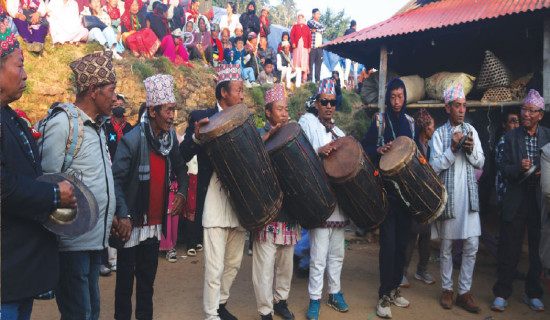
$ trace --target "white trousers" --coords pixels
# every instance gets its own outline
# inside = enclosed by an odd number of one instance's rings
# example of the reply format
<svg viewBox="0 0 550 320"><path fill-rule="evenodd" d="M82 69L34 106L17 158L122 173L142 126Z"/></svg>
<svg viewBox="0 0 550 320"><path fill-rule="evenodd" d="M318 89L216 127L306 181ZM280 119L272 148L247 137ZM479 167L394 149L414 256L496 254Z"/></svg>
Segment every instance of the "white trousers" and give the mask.
<svg viewBox="0 0 550 320"><path fill-rule="evenodd" d="M204 240L205 274L203 299L204 311L208 317L215 317L220 304L226 303L229 297L230 289L240 267L242 258L245 239L245 232L241 231L237 228L223 228L213 227L211 228L204 228Z"/></svg>
<svg viewBox="0 0 550 320"><path fill-rule="evenodd" d="M116 264L117 258L117 249L110 247L108 247L108 259L110 264L112 265Z"/></svg>
<svg viewBox="0 0 550 320"><path fill-rule="evenodd" d="M317 228L309 230L310 248L310 269L308 291L309 291L310 299L315 300L321 299L323 286L323 280L325 268L327 272L328 288L328 294L335 294L340 292L340 278L345 252L345 228Z"/></svg>
<svg viewBox="0 0 550 320"><path fill-rule="evenodd" d="M267 242L253 241L253 254L252 277L258 310L261 315L267 315L272 313L273 309L273 304L283 300L288 300L290 289L293 271L293 263L294 245L281 245L275 244L271 241Z"/></svg>
<svg viewBox="0 0 550 320"><path fill-rule="evenodd" d="M463 240L462 262L458 282L458 294L461 295L470 291L472 283L473 274L479 242L479 237L475 236ZM443 290L453 290L453 284L452 275L453 269L452 254L453 240L441 239L440 260L440 272L442 280L442 286Z"/></svg>
<svg viewBox="0 0 550 320"><path fill-rule="evenodd" d="M291 80L292 78L296 78L295 83L297 88L301 86L302 75L300 67L295 68L295 72L292 72L292 68L290 67L283 67L281 71L281 82L287 81L286 82L287 88L291 88Z"/></svg>

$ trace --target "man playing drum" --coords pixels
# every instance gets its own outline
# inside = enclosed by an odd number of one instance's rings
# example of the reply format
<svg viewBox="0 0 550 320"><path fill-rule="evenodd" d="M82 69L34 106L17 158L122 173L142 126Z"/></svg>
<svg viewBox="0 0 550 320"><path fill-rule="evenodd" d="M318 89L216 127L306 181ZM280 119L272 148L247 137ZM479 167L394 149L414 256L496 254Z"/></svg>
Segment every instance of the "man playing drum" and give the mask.
<svg viewBox="0 0 550 320"><path fill-rule="evenodd" d="M479 312L480 308L474 303L470 290L478 246L478 242L481 231L479 213L478 187L474 170L483 168L485 158L477 132L472 125L464 122L466 111L466 101L461 82L457 85L444 91L446 111L449 115L449 120L435 131L432 142L432 152L430 162L433 168L439 175L446 188L448 195L447 205L441 216L432 224L432 238L441 238L440 256L441 262L440 269L443 291L440 302L443 308L451 310L453 301L453 286L452 273L453 269L452 256L453 240L463 239L462 263L459 277L458 292L456 304L471 312Z"/></svg>
<svg viewBox="0 0 550 320"><path fill-rule="evenodd" d="M295 219L283 208L273 222L253 234L254 238L253 247L252 277L258 310L262 320L272 320L272 311L286 320L294 319L294 315L288 308L287 302L291 284L293 269L293 259L294 247L300 238L300 229ZM265 104L265 113L267 120L265 126L259 129L260 134L265 141L280 127L288 122L288 109L283 83L278 83L273 89L266 91Z"/></svg>
<svg viewBox="0 0 550 320"><path fill-rule="evenodd" d="M379 299L377 307L377 315L384 318L391 318L391 303L404 308L409 307L409 301L400 295L399 286L402 280L407 246L411 227L411 217L401 201L395 197L388 195L389 207L387 216L380 226L380 245L379 262L380 276ZM387 112L377 114L362 142L363 148L373 162L378 164L382 155L390 150L393 140L400 136L407 136L415 141L415 129L414 120L405 113L406 107L406 91L404 83L399 79L393 79L387 84L386 99Z"/></svg>
<svg viewBox="0 0 550 320"><path fill-rule="evenodd" d="M215 107L204 110L195 110L190 114L184 140L180 146L180 151L186 163L197 155L199 167L197 191L207 189L205 197L197 197L197 212L199 208L199 203L204 204L202 223L204 230L205 280L203 298L203 306L208 320L237 320L234 316L225 309L229 295L229 291L240 267L242 258L245 239L245 229L240 226L236 213L233 209L229 198L216 174L213 169L205 150L196 138L200 126L209 122L208 118L225 109L241 103L243 99L243 83L238 65L219 65L218 70L218 83L216 89L216 95L217 103Z"/></svg>
<svg viewBox="0 0 550 320"><path fill-rule="evenodd" d="M308 288L310 297L309 307L307 313L307 319L314 320L319 318L320 301L322 293L324 272L327 268L328 288L329 298L328 305L340 312L347 312L349 308L340 291L340 275L342 269L345 249L344 245L345 235L344 227L349 223L347 216L340 210L337 203L335 210L322 227L309 230L311 259L310 264L309 284ZM330 79L322 79L318 87L318 97L315 103L318 113L318 117L309 112L300 118L299 123L311 144L321 157L327 156L334 150L332 144L338 138L345 136L344 132L334 125L333 116L335 112L336 100L335 83Z"/></svg>

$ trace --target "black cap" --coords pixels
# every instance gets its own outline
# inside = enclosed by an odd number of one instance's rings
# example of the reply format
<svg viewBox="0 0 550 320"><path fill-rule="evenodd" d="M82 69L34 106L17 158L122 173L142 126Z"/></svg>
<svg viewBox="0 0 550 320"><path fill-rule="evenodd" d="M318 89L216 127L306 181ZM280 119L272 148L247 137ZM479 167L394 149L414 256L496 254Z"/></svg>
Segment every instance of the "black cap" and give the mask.
<svg viewBox="0 0 550 320"><path fill-rule="evenodd" d="M351 28L355 26L356 26L356 21L355 20L351 20L350 25Z"/></svg>

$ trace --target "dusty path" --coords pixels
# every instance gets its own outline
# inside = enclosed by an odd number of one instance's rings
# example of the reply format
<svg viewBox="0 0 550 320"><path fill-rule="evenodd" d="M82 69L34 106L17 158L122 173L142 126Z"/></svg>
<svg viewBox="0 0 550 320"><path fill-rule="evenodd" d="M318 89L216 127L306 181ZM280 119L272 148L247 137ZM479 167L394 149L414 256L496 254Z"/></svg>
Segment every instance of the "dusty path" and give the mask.
<svg viewBox="0 0 550 320"><path fill-rule="evenodd" d="M457 307L449 311L442 309L438 303L440 287L439 264L431 261L428 269L437 280L437 284L428 286L411 278L411 287L402 291L404 296L411 301L411 306L407 309L392 307L393 319L412 319L433 320L469 319L482 320L492 316L494 320L517 319L550 319L550 310L540 313L533 312L522 302L524 282L516 281L513 295L509 301L509 306L505 313L496 313L488 309L493 298L491 289L495 279L495 259L487 254L481 246L476 266L472 291L483 312L479 314L471 314ZM154 319L167 319L203 320L205 315L202 310L203 256L200 252L197 257L182 259L175 263L168 263L163 257L159 257L159 267L155 284L154 307ZM324 294L320 320L355 320L378 319L374 314L377 300L378 278L378 244L355 243L348 246L342 274L342 290L350 307L350 312L341 314L326 306L326 294ZM228 305L228 309L241 320L259 319L257 312L251 277L251 257L245 254L240 271L234 283ZM298 320L304 319L308 303L307 280L294 277L289 302L290 307ZM100 278L101 298L102 306L100 319L113 319L114 311L114 291L116 275ZM55 301L36 302L32 319L60 319ZM525 272L527 256L523 254L520 270ZM550 308L550 298L546 288L543 301ZM409 272L414 272L416 253ZM180 256L184 251L182 246L179 251ZM457 274L456 270L453 276L456 282ZM434 249L432 256L439 254ZM347 238L353 236L349 231Z"/></svg>

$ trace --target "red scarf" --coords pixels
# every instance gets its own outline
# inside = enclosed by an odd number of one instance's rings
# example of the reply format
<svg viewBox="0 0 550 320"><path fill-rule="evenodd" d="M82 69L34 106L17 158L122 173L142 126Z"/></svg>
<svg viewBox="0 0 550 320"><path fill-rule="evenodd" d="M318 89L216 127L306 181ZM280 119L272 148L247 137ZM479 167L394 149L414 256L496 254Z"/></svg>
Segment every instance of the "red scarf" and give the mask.
<svg viewBox="0 0 550 320"><path fill-rule="evenodd" d="M121 17L120 10L119 8L113 8L108 4L106 5L107 11L107 12L109 15L111 19L111 20L115 20L120 18Z"/></svg>
<svg viewBox="0 0 550 320"><path fill-rule="evenodd" d="M117 145L124 133L123 134L123 130L127 124L125 117L121 121L117 123L117 122L112 116L111 121L111 123L117 135Z"/></svg>

